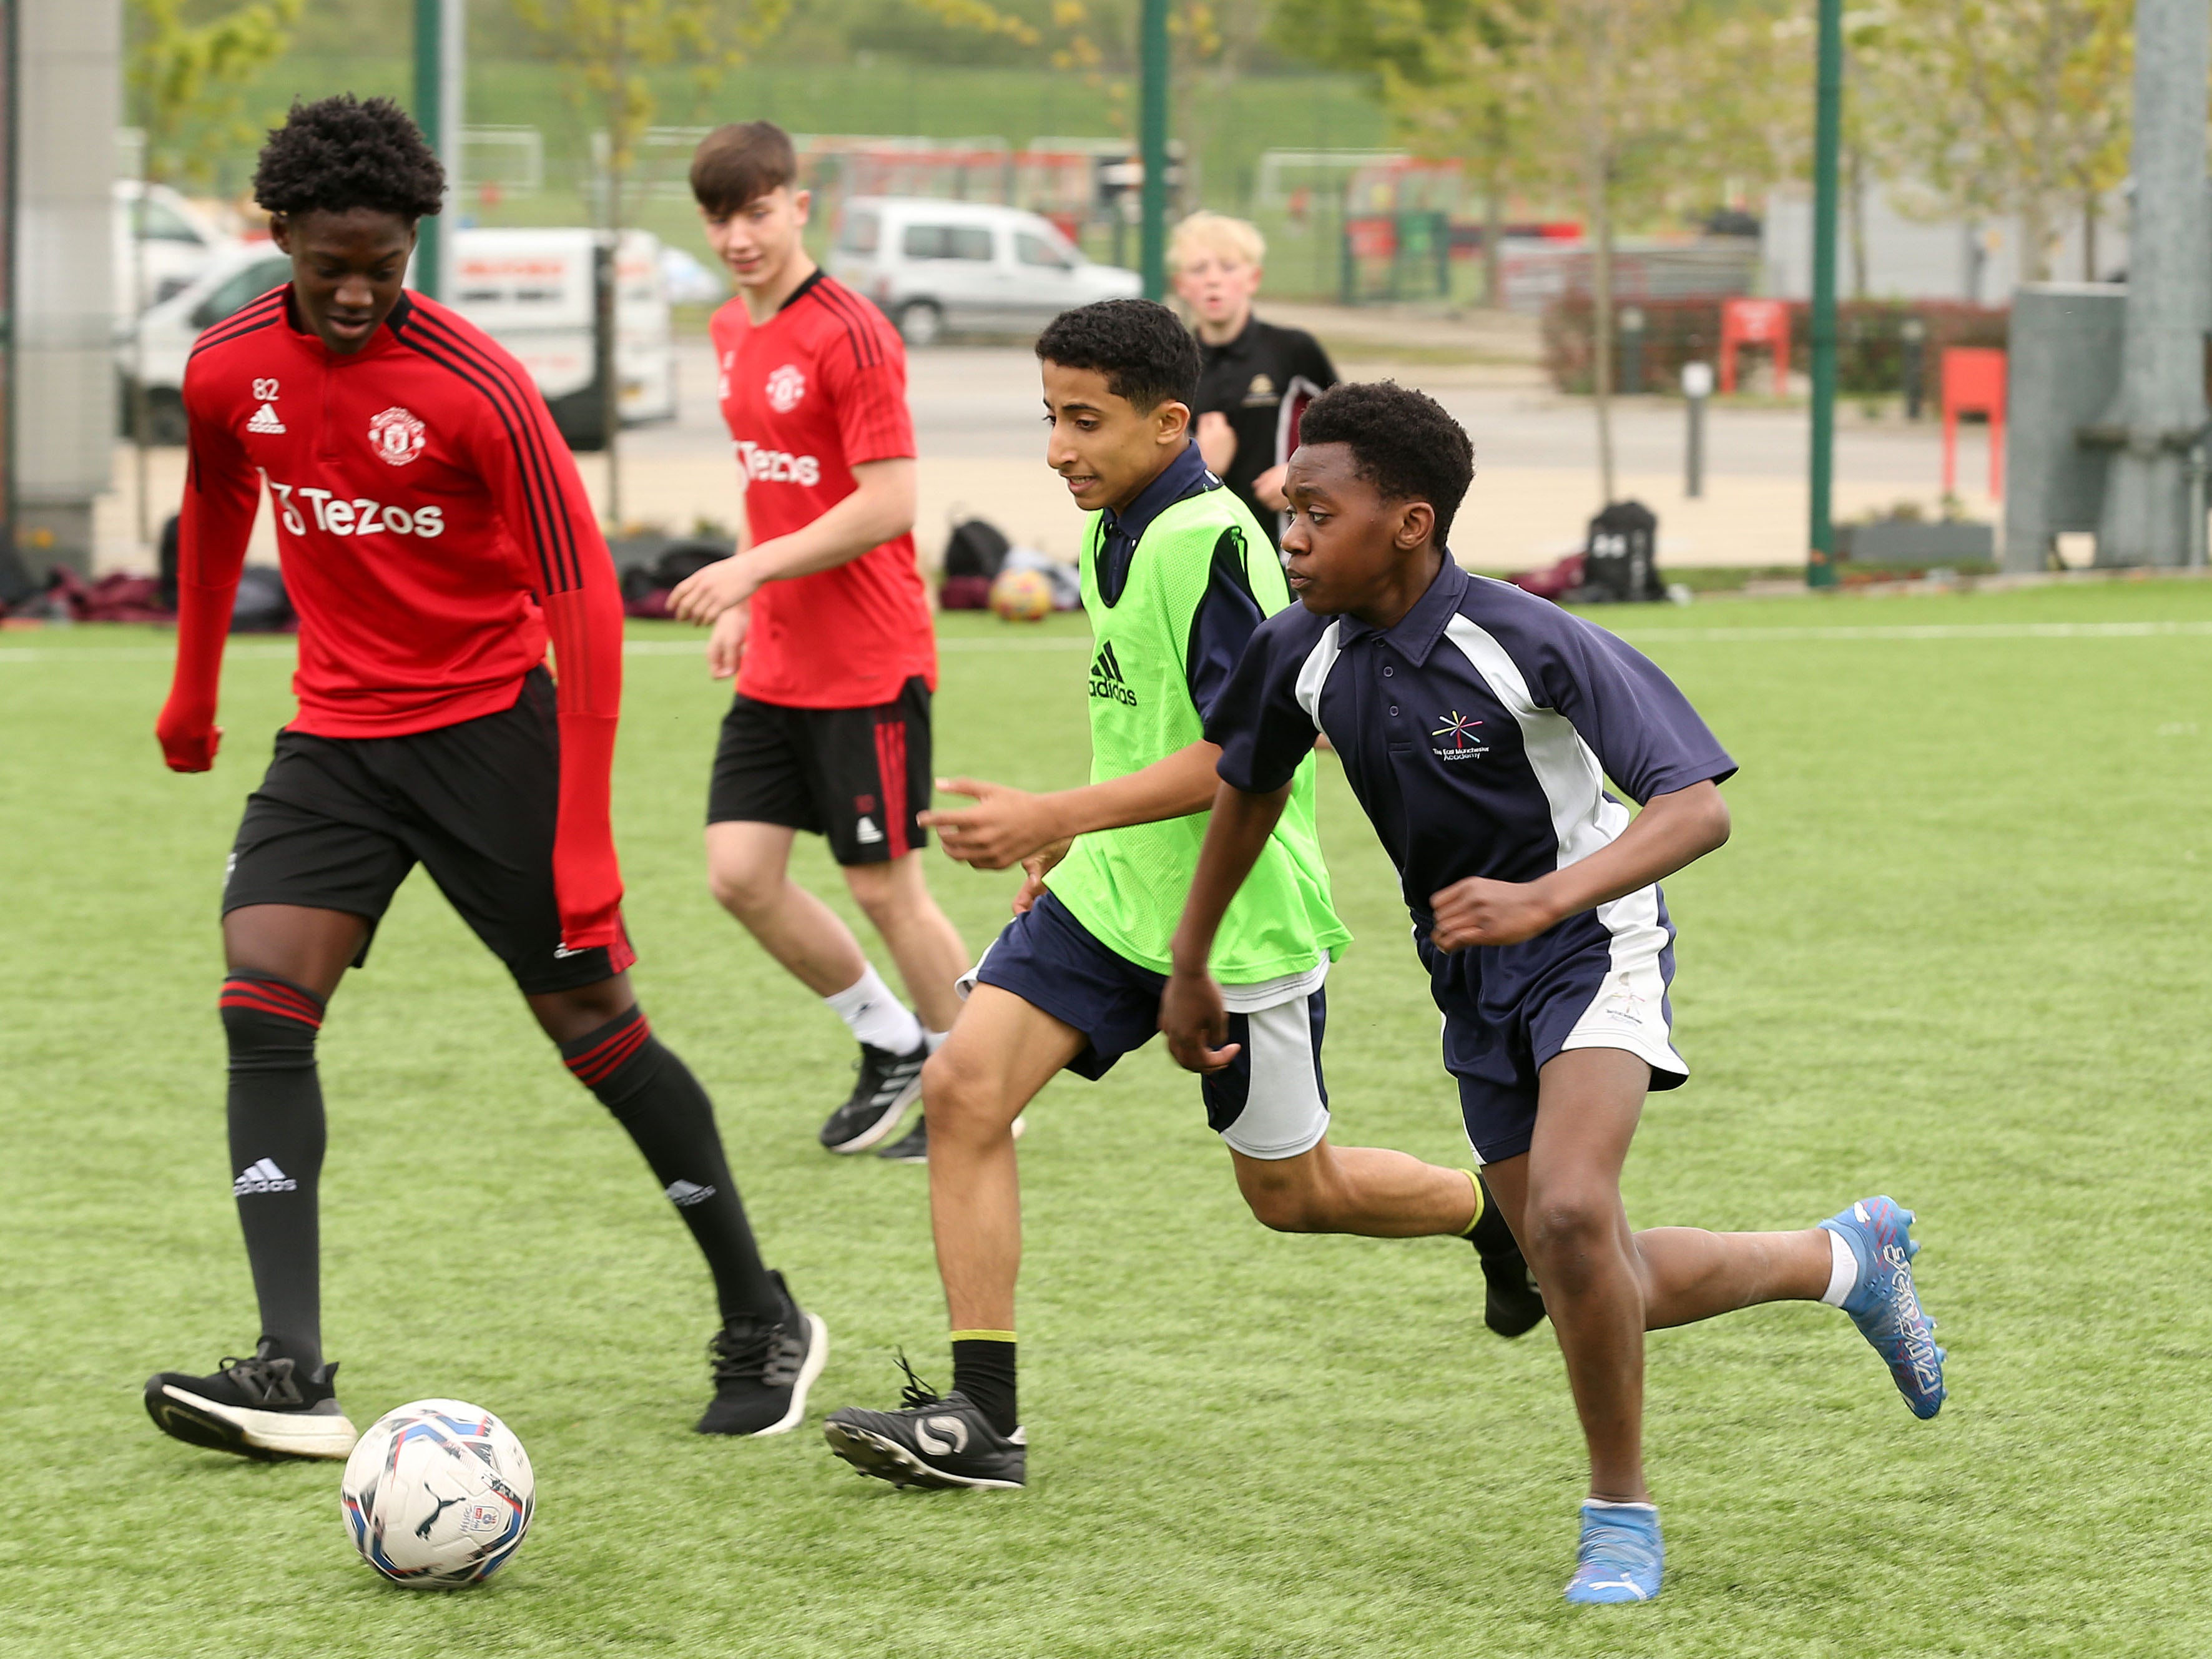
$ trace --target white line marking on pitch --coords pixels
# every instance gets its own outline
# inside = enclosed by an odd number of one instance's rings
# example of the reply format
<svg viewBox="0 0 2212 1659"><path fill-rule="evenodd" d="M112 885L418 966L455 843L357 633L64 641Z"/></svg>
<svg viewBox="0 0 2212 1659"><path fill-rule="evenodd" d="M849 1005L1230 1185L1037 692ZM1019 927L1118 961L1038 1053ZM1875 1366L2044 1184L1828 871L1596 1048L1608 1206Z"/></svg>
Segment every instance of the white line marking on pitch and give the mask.
<svg viewBox="0 0 2212 1659"><path fill-rule="evenodd" d="M1623 629L1613 630L1625 639L1652 644L1668 642L1763 642L1888 641L1922 641L1988 639L2106 639L2212 635L2212 621L2142 621L2105 623L1911 624L1864 626ZM59 662L96 663L170 661L175 653L171 647L92 647L69 648L0 647L0 662ZM1093 643L1089 635L1037 638L944 638L937 642L941 652L989 653L1027 652L1088 651ZM638 657L702 657L705 641L641 640L625 641L624 655ZM294 645L232 645L226 653L229 660L290 660L297 653Z"/></svg>

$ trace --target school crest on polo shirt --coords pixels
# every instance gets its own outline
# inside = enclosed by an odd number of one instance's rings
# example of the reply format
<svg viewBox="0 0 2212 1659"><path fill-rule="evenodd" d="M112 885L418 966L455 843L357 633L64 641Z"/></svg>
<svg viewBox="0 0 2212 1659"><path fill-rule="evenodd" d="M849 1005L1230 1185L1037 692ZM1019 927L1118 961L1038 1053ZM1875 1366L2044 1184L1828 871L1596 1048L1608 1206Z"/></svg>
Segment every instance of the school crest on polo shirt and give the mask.
<svg viewBox="0 0 2212 1659"><path fill-rule="evenodd" d="M788 413L803 399L806 390L805 377L795 365L787 364L774 370L769 376L765 388L766 395L772 408L778 413Z"/></svg>
<svg viewBox="0 0 2212 1659"><path fill-rule="evenodd" d="M380 459L395 467L410 464L422 454L427 444L427 429L424 422L403 406L393 406L374 416L368 431L372 447Z"/></svg>
<svg viewBox="0 0 2212 1659"><path fill-rule="evenodd" d="M1243 400L1245 407L1260 407L1272 404L1279 401L1279 390L1270 376L1264 373L1255 374Z"/></svg>

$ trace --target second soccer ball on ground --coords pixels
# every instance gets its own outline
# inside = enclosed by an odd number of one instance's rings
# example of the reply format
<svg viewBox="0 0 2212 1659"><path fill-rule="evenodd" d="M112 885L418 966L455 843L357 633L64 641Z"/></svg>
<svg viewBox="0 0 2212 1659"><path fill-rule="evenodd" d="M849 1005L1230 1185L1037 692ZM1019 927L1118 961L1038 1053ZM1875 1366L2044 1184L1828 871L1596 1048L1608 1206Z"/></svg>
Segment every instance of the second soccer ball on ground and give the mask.
<svg viewBox="0 0 2212 1659"><path fill-rule="evenodd" d="M989 594L990 609L1005 621L1038 621L1048 614L1054 606L1051 583L1041 572L1026 568L1003 571L993 582Z"/></svg>

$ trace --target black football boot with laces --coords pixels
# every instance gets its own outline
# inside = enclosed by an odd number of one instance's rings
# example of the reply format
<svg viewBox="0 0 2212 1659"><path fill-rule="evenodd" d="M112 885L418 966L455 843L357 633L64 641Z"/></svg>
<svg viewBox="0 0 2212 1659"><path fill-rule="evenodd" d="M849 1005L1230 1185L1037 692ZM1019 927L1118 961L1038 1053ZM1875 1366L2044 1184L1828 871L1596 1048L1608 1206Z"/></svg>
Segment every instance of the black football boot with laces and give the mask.
<svg viewBox="0 0 2212 1659"><path fill-rule="evenodd" d="M716 1394L696 1427L701 1433L759 1437L783 1433L796 1426L805 1415L808 1391L820 1374L829 1352L829 1333L822 1319L800 1309L790 1295L780 1272L770 1272L784 1304L781 1315L772 1322L732 1317L710 1340L707 1348Z"/></svg>
<svg viewBox="0 0 2212 1659"><path fill-rule="evenodd" d="M174 1371L155 1374L145 1385L144 1400L150 1418L163 1431L187 1443L262 1461L294 1458L344 1460L359 1437L334 1396L335 1362L327 1362L310 1373L300 1370L293 1358L275 1353L275 1343L264 1336L252 1358L224 1358L217 1372L204 1377Z"/></svg>
<svg viewBox="0 0 2212 1659"><path fill-rule="evenodd" d="M1546 1311L1542 1294L1508 1224L1478 1174L1483 1200L1483 1212L1469 1235L1486 1283L1485 1325L1501 1338L1516 1338L1531 1329L1544 1318Z"/></svg>
<svg viewBox="0 0 2212 1659"><path fill-rule="evenodd" d="M910 1131L898 1140L878 1148L874 1156L882 1160L919 1164L927 1163L927 1125L926 1116L917 1116Z"/></svg>
<svg viewBox="0 0 2212 1659"><path fill-rule="evenodd" d="M1019 1489L1025 1485L1026 1434L1018 1426L1010 1436L1000 1435L980 1409L958 1391L941 1397L922 1384L902 1353L898 1361L906 1376L902 1408L886 1412L847 1407L832 1413L824 1422L825 1438L833 1451L864 1475L887 1480L896 1486L941 1489Z"/></svg>
<svg viewBox="0 0 2212 1659"><path fill-rule="evenodd" d="M830 1115L819 1133L820 1143L830 1152L848 1154L866 1151L890 1133L921 1093L922 1068L931 1051L927 1036L908 1053L900 1054L862 1042L855 1085L849 1097Z"/></svg>

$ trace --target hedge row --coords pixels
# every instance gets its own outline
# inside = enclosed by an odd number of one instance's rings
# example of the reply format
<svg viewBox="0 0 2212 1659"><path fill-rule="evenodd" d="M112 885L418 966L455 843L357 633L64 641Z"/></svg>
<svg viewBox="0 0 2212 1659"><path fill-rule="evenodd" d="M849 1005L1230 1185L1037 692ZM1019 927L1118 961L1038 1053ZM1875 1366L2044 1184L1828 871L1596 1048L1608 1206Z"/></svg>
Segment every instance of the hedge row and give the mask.
<svg viewBox="0 0 2212 1659"><path fill-rule="evenodd" d="M2008 310L1957 302L1847 301L1838 305L1839 386L1844 394L1896 394L1904 389L1906 355L1904 324L1916 317L1923 329L1919 371L1924 398L1932 408L1938 400L1941 355L1945 347L2005 347ZM1699 360L1717 365L1722 298L1708 297L1621 301L1616 309L1616 389L1639 380L1645 392L1675 392L1683 364ZM1543 313L1542 328L1547 368L1556 387L1569 393L1589 394L1593 384L1593 307L1588 294L1571 294L1553 301ZM1809 305L1789 301L1791 367L1796 373L1810 373ZM1764 349L1739 356L1739 389L1771 387ZM1629 343L1619 334L1619 313L1632 304L1644 314L1637 362L1628 362Z"/></svg>

